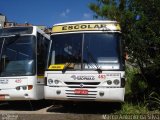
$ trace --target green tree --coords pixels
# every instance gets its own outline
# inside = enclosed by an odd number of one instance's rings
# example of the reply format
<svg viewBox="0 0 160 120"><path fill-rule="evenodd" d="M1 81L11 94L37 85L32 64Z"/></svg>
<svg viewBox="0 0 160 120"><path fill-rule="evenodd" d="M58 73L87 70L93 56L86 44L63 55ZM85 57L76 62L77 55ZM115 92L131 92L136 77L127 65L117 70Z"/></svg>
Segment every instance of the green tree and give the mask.
<svg viewBox="0 0 160 120"><path fill-rule="evenodd" d="M154 90L160 92L160 87L159 89L160 81L160 0L98 0L94 3L89 3L89 8L95 13L94 17L97 19L106 19L115 20L119 22L121 26L122 30L122 37L124 40L125 45L127 49L128 53L130 57L130 62L136 64L139 68L141 72L141 74L144 80L148 83L149 87L150 90Z"/></svg>

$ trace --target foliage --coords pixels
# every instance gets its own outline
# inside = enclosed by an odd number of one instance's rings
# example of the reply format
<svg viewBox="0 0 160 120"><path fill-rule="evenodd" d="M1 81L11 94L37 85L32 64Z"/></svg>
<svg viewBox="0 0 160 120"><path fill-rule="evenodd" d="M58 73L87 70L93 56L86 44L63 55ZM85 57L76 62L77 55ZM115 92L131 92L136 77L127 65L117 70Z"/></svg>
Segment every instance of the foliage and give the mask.
<svg viewBox="0 0 160 120"><path fill-rule="evenodd" d="M126 91L125 100L134 104L140 103L144 103L142 102L144 101L146 96L145 95L148 85L146 81L145 81L140 73L139 69L138 69L127 64L126 69L126 76L127 80L125 88L126 88Z"/></svg>
<svg viewBox="0 0 160 120"><path fill-rule="evenodd" d="M148 0L144 1L136 0L97 0L97 4L95 3L90 3L90 9L95 12L95 16L96 18L101 17L99 18L106 19L117 20L121 24L123 35L123 37L125 41L125 45L127 46L130 57L132 61L132 62L136 62L143 71L143 66L149 66L154 64L152 63L154 63L158 64L160 61L160 57L159 53L160 53L159 47L160 43L160 32L159 34L160 26L160 19L159 15L160 11L160 1L158 0ZM158 60L156 59L154 58L158 58Z"/></svg>
<svg viewBox="0 0 160 120"><path fill-rule="evenodd" d="M149 96L148 100L145 102L147 103L147 107L151 110L157 109L157 107L160 111L160 95L155 92L152 92Z"/></svg>
<svg viewBox="0 0 160 120"><path fill-rule="evenodd" d="M126 95L129 95L133 94L134 90L133 92L131 88L132 82L133 80L135 75L139 73L139 70L137 68L133 67L130 65L126 65L125 72L126 70L126 75L125 75L127 79L127 81L125 87L126 91Z"/></svg>
<svg viewBox="0 0 160 120"><path fill-rule="evenodd" d="M144 105L139 105L141 104L136 105L129 103L125 103L124 105L123 103L121 110L116 113L121 114L133 114L131 115L136 114L146 114L148 111L146 106Z"/></svg>
<svg viewBox="0 0 160 120"><path fill-rule="evenodd" d="M134 74L131 79L132 79L131 88L133 91L133 88L138 91L140 91L144 90L144 94L147 98L150 92L156 91L159 95L160 91L160 87L159 89L160 81L160 28L160 0L106 0L96 0L98 1L94 3L90 3L89 8L95 13L94 17L97 19L108 19L115 20L119 22L122 28L122 37L124 41L126 48L127 51L129 55L129 62L132 64L136 65L136 67L140 70L139 75ZM142 85L145 88L141 89ZM148 90L145 89L147 88Z"/></svg>

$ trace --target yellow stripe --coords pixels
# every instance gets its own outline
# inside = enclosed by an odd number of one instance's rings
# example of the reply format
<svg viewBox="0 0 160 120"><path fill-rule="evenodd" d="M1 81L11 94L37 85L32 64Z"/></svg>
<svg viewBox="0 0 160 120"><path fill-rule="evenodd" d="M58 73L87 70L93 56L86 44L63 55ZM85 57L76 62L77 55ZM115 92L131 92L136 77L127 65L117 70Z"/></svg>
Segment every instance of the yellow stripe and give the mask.
<svg viewBox="0 0 160 120"><path fill-rule="evenodd" d="M44 78L44 76L37 76L37 78Z"/></svg>

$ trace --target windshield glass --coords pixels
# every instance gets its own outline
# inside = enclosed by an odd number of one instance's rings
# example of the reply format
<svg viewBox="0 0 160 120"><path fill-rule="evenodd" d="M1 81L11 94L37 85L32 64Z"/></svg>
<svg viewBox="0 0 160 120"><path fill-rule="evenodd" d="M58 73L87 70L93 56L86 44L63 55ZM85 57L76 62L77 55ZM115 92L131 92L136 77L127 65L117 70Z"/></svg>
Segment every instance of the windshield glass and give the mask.
<svg viewBox="0 0 160 120"><path fill-rule="evenodd" d="M81 62L81 58L80 60L79 58L81 54L82 40L82 35L80 34L70 34L66 35L58 35L54 36L53 44L52 48L55 52L55 64L59 64L72 63L79 63Z"/></svg>
<svg viewBox="0 0 160 120"><path fill-rule="evenodd" d="M54 57L54 60L55 58L54 63L51 62L51 64L63 64L70 63L74 63L74 69L98 69L98 68L106 70L115 69L120 69L120 56L121 52L120 45L120 38L118 33L80 33L76 34L66 34L52 35L52 37L51 37L53 41L52 52L54 52L54 56L52 53L51 56L52 61Z"/></svg>
<svg viewBox="0 0 160 120"><path fill-rule="evenodd" d="M0 45L1 49L0 50L0 76L18 76L27 75L31 75L35 74L34 68L35 56L35 47L34 49L35 43L35 37L33 36L12 36L10 37L0 37Z"/></svg>

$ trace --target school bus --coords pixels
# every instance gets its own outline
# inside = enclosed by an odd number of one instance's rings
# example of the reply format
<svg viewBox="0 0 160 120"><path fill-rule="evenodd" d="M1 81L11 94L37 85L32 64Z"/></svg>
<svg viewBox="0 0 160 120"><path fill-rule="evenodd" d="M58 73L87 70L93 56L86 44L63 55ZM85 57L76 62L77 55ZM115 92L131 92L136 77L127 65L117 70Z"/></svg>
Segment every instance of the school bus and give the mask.
<svg viewBox="0 0 160 120"><path fill-rule="evenodd" d="M51 38L52 40L51 51L50 51L48 68L45 72L45 76L46 84L44 90L45 95L45 99L50 99L58 101L91 101L114 102L124 102L125 86L125 62L124 57L123 42L121 38L121 29L119 23L114 21L92 20L94 21L79 21L62 23L53 25Z"/></svg>

